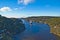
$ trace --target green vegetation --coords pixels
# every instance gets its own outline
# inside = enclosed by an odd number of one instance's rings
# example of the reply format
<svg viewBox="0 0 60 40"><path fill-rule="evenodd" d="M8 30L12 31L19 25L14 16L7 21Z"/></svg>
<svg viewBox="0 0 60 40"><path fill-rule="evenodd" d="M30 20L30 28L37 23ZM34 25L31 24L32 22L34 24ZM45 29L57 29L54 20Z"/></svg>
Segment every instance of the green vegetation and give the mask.
<svg viewBox="0 0 60 40"><path fill-rule="evenodd" d="M0 15L0 40L13 40L12 36L16 34L18 34L24 31L25 30L25 26L24 25L20 19L12 18L7 18Z"/></svg>
<svg viewBox="0 0 60 40"><path fill-rule="evenodd" d="M35 22L48 24L50 27L51 34L52 33L56 35L60 36L60 17L55 17L43 16L39 17L41 16L37 17L31 17L25 18L26 20Z"/></svg>

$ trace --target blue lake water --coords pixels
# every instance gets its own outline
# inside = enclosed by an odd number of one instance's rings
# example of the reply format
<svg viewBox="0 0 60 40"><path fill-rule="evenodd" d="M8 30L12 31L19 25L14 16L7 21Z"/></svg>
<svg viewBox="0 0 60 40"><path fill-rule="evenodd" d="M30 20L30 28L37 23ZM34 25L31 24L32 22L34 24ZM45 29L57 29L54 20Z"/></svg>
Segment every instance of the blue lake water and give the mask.
<svg viewBox="0 0 60 40"><path fill-rule="evenodd" d="M33 22L30 26L30 23L27 21L23 20L24 25L25 23L25 29L26 27L25 31L21 33L14 36L14 40L56 40L55 36L50 33L50 27L46 24Z"/></svg>

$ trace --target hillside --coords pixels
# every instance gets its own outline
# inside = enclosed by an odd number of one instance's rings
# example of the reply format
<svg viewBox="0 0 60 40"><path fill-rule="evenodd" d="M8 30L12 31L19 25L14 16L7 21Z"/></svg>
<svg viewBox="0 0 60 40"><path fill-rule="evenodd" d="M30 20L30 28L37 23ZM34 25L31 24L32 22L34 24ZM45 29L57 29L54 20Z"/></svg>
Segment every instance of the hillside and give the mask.
<svg viewBox="0 0 60 40"><path fill-rule="evenodd" d="M22 21L18 19L14 18L7 18L0 15L0 40L13 40L12 36L20 33L24 31L25 29L25 27Z"/></svg>

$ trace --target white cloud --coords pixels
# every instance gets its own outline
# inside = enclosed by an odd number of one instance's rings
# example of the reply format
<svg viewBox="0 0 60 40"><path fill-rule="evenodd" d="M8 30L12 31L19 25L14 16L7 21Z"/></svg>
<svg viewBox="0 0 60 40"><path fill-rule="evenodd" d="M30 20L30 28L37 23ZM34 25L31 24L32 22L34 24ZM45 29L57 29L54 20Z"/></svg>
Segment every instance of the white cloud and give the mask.
<svg viewBox="0 0 60 40"><path fill-rule="evenodd" d="M0 11L3 12L11 11L13 10L9 7L2 7L1 9L0 7Z"/></svg>
<svg viewBox="0 0 60 40"><path fill-rule="evenodd" d="M18 0L18 4L22 4L21 3L25 5L27 5L35 0Z"/></svg>
<svg viewBox="0 0 60 40"><path fill-rule="evenodd" d="M18 4L23 3L24 0L18 0Z"/></svg>
<svg viewBox="0 0 60 40"><path fill-rule="evenodd" d="M26 5L32 2L32 0L24 0L24 4Z"/></svg>
<svg viewBox="0 0 60 40"><path fill-rule="evenodd" d="M18 8L14 8L14 10L18 10Z"/></svg>

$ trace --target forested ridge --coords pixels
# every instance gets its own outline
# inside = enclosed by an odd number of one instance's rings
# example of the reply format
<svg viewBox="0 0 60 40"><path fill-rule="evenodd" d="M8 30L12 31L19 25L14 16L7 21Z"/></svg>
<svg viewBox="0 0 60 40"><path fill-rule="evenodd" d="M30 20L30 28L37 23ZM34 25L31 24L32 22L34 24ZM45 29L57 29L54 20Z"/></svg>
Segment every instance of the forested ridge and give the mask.
<svg viewBox="0 0 60 40"><path fill-rule="evenodd" d="M13 38L13 36L22 32L25 30L25 26L21 20L16 18L7 18L3 16L0 15L0 40L13 40L12 36Z"/></svg>

